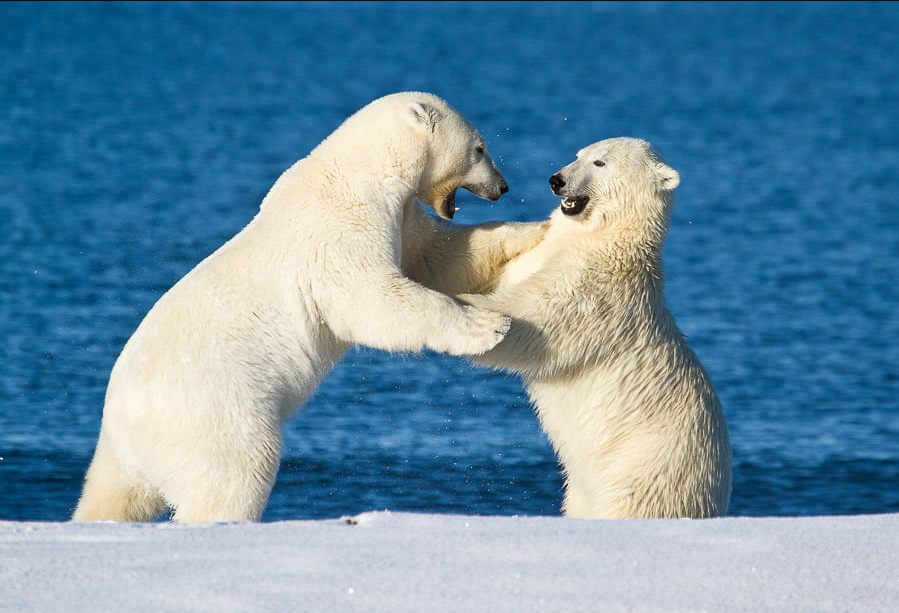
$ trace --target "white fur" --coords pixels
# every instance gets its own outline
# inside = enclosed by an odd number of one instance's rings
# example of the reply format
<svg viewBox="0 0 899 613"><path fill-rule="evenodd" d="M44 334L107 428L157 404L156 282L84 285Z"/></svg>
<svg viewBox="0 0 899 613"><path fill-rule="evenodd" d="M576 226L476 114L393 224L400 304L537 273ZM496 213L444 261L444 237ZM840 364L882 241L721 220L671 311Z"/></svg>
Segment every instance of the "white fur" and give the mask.
<svg viewBox="0 0 899 613"><path fill-rule="evenodd" d="M444 101L430 94L409 91L380 98L354 114L304 158L283 173L266 196L256 217L239 233L202 262L160 298L126 344L110 375L98 444L73 519L141 521L155 519L168 505L177 521L219 521L258 520L266 503L280 462L282 423L304 402L353 343L391 351L418 351L424 348L456 354L478 354L495 346L508 330L509 318L499 313L464 304L410 280L401 273L402 233L407 209L421 216L416 197L447 218L453 216L455 189L462 187L493 201L508 189L477 131Z"/></svg>
<svg viewBox="0 0 899 613"><path fill-rule="evenodd" d="M541 243L503 268L491 294L463 296L471 303L513 315L512 329L495 349L474 358L476 362L520 373L542 424L560 459L567 480L563 511L568 517L587 518L705 517L725 515L731 486L731 450L723 411L710 379L675 323L664 299L661 251L668 228L674 188L679 184L679 174L663 163L645 140L619 137L598 142L579 151L576 160L557 173L555 192L570 204L577 195L590 197L582 212L566 216L561 207L552 214L550 229Z"/></svg>

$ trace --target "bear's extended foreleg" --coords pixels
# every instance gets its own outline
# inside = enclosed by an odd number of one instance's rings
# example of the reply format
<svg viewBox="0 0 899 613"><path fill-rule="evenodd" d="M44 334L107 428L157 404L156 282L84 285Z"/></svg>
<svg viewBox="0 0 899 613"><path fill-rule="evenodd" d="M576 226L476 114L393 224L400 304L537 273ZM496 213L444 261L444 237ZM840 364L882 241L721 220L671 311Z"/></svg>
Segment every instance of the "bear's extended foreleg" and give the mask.
<svg viewBox="0 0 899 613"><path fill-rule="evenodd" d="M539 244L549 228L549 221L531 222L489 222L471 225L456 224L429 214L413 201L405 208L402 238L402 271L411 279L431 289L450 295L466 293L484 293L491 290L503 266L509 261Z"/></svg>

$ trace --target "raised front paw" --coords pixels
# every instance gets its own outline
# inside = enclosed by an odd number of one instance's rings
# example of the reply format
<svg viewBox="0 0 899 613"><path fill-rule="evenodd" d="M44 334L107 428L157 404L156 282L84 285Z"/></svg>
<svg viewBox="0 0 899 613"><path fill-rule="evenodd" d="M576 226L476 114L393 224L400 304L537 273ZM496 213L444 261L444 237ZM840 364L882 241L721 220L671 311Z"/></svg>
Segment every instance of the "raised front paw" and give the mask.
<svg viewBox="0 0 899 613"><path fill-rule="evenodd" d="M502 241L503 249L503 254L505 261L513 259L519 255L528 251L535 247L543 240L550 226L549 220L540 222L512 223L505 225L506 233Z"/></svg>
<svg viewBox="0 0 899 613"><path fill-rule="evenodd" d="M449 335L447 352L456 355L479 355L495 347L507 334L511 326L511 318L503 314L471 306L462 307L464 316L462 330L446 330Z"/></svg>
<svg viewBox="0 0 899 613"><path fill-rule="evenodd" d="M511 317L503 314L471 306L463 307L467 314L471 329L471 338L464 349L459 353L470 355L479 355L495 347L508 333L511 326Z"/></svg>

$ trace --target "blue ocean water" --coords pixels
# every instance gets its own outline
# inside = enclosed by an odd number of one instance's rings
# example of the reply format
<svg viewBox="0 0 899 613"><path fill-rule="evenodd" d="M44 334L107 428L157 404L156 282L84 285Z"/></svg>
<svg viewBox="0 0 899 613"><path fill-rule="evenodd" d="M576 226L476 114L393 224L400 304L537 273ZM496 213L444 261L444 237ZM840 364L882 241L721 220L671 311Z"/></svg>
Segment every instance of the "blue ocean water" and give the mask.
<svg viewBox="0 0 899 613"><path fill-rule="evenodd" d="M416 88L443 96L480 128L512 191L494 204L460 191L458 222L543 219L558 204L546 180L585 144L614 135L648 138L682 177L664 256L669 306L711 375L725 407L734 451L734 481L730 515L770 516L898 512L899 508L899 207L899 4L875 2L651 2L3 3L0 10L0 520L66 520L76 502L98 431L106 381L118 352L149 308L168 287L248 222L273 181L360 106L385 93ZM440 354L396 355L360 348L351 352L286 428L284 460L264 520L333 517L374 509L495 515L558 514L562 487L558 466L517 379Z"/></svg>

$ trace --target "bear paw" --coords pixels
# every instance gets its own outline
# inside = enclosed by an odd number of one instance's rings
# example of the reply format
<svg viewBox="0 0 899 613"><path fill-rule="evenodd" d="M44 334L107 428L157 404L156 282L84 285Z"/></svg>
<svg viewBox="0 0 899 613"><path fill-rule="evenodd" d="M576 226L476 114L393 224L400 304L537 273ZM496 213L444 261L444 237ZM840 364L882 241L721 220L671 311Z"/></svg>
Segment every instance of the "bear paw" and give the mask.
<svg viewBox="0 0 899 613"><path fill-rule="evenodd" d="M505 231L505 235L502 240L504 256L503 264L508 261L515 258L525 252L529 251L542 242L550 226L549 220L541 222L531 222L509 223L504 226Z"/></svg>
<svg viewBox="0 0 899 613"><path fill-rule="evenodd" d="M464 318L462 334L455 334L449 339L450 345L448 352L457 355L479 355L495 347L506 336L511 326L511 317L503 314L471 306L463 306Z"/></svg>

